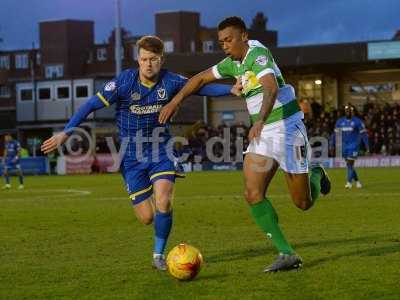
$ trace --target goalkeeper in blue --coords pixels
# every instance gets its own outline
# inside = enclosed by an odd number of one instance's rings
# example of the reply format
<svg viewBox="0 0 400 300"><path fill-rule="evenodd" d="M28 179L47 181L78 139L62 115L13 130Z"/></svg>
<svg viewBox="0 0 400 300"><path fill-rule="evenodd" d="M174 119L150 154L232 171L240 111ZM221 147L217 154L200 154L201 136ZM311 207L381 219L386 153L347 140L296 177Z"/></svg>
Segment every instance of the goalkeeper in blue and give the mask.
<svg viewBox="0 0 400 300"><path fill-rule="evenodd" d="M345 159L347 167L347 181L344 187L348 189L352 188L352 182L354 181L357 188L363 188L354 166L355 160L357 159L361 143L363 143L368 154L369 150L369 141L367 132L363 121L355 115L354 107L349 104L345 106L345 116L338 119L335 125L335 133L333 136L333 144L342 156Z"/></svg>
<svg viewBox="0 0 400 300"><path fill-rule="evenodd" d="M183 175L180 171L174 157L170 156L171 137L169 130L169 124L162 124L158 122L159 112L183 87L188 79L161 68L164 60L164 44L160 38L153 36L145 36L138 41L138 69L127 69L118 76L104 85L103 89L85 103L73 116L62 132L45 141L42 146L42 152L48 153L56 149L67 140L69 133L83 121L91 112L116 103L116 121L119 131L122 153L120 168L136 215L140 222L147 225L154 223L154 238L153 267L159 270L166 270L164 251L172 226L172 201L175 179ZM228 85L218 84L210 84L198 90L197 94L204 96L224 96L229 95L232 87Z"/></svg>
<svg viewBox="0 0 400 300"><path fill-rule="evenodd" d="M19 142L13 138L11 134L5 134L5 150L4 155L2 160L3 164L3 175L5 179L5 184L3 189L10 189L11 187L9 172L15 170L19 178L19 189L24 189L24 180L22 170L20 164L20 153L21 147Z"/></svg>

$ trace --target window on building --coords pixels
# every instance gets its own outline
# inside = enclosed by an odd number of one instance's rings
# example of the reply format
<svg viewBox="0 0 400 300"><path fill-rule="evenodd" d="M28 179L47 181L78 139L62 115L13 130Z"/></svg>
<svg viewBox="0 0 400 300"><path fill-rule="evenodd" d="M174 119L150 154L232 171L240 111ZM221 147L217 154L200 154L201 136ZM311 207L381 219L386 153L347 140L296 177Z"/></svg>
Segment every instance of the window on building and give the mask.
<svg viewBox="0 0 400 300"><path fill-rule="evenodd" d="M395 90L396 88L394 83L378 83L376 84L356 85L350 85L349 90L352 93L361 93L365 94L374 93L382 93L391 92Z"/></svg>
<svg viewBox="0 0 400 300"><path fill-rule="evenodd" d="M46 87L47 88L39 88L38 91L39 100L50 100L51 98L51 89Z"/></svg>
<svg viewBox="0 0 400 300"><path fill-rule="evenodd" d="M11 91L9 87L10 86L0 86L0 97L3 98L9 98L11 95Z"/></svg>
<svg viewBox="0 0 400 300"><path fill-rule="evenodd" d="M15 68L18 69L27 69L29 65L29 61L28 54L26 53L22 54L19 54L15 55Z"/></svg>
<svg viewBox="0 0 400 300"><path fill-rule="evenodd" d="M10 59L8 55L2 55L4 56L0 56L0 69L10 69Z"/></svg>
<svg viewBox="0 0 400 300"><path fill-rule="evenodd" d="M305 99L309 101L310 103L314 100L319 103L323 105L322 92L322 84L317 84L315 79L303 79L298 81L298 98L301 99Z"/></svg>
<svg viewBox="0 0 400 300"><path fill-rule="evenodd" d="M60 99L68 99L70 96L70 88L67 86L63 87L57 87L57 98Z"/></svg>
<svg viewBox="0 0 400 300"><path fill-rule="evenodd" d="M208 40L207 41L203 41L203 52L207 53L215 51L214 50L214 41Z"/></svg>
<svg viewBox="0 0 400 300"><path fill-rule="evenodd" d="M54 78L58 78L63 77L63 65L47 65L45 68L45 77L49 79Z"/></svg>
<svg viewBox="0 0 400 300"><path fill-rule="evenodd" d="M20 92L20 100L23 101L31 101L33 100L33 96L32 89L21 89Z"/></svg>
<svg viewBox="0 0 400 300"><path fill-rule="evenodd" d="M195 41L192 40L190 44L190 51L193 52L191 53L196 52Z"/></svg>
<svg viewBox="0 0 400 300"><path fill-rule="evenodd" d="M97 60L100 61L106 61L107 59L107 49L105 48L98 48L97 51Z"/></svg>
<svg viewBox="0 0 400 300"><path fill-rule="evenodd" d="M222 120L225 121L231 121L235 120L235 113L231 111L224 111L226 112L222 112Z"/></svg>
<svg viewBox="0 0 400 300"><path fill-rule="evenodd" d="M87 64L88 63L89 64L93 63L93 55L94 55L92 51L91 50L88 54Z"/></svg>
<svg viewBox="0 0 400 300"><path fill-rule="evenodd" d="M88 86L86 85L82 85L80 86L76 86L75 93L77 98L87 98L88 96Z"/></svg>
<svg viewBox="0 0 400 300"><path fill-rule="evenodd" d="M174 42L172 41L164 41L164 49L166 53L169 53L174 52Z"/></svg>
<svg viewBox="0 0 400 300"><path fill-rule="evenodd" d="M41 64L41 55L38 51L36 54L36 64L39 65Z"/></svg>
<svg viewBox="0 0 400 300"><path fill-rule="evenodd" d="M138 57L138 46L136 45L132 45L132 59L135 61L137 61Z"/></svg>

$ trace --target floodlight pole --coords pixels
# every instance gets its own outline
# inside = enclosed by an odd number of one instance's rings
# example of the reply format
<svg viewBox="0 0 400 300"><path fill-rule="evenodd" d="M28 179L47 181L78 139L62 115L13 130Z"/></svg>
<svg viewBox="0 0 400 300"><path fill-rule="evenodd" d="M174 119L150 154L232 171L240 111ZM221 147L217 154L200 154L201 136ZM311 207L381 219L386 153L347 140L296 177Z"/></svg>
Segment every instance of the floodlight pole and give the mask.
<svg viewBox="0 0 400 300"><path fill-rule="evenodd" d="M120 10L120 0L115 0L115 51L115 60L116 64L115 65L116 69L115 70L115 75L118 76L121 72L121 26L120 17L121 19Z"/></svg>

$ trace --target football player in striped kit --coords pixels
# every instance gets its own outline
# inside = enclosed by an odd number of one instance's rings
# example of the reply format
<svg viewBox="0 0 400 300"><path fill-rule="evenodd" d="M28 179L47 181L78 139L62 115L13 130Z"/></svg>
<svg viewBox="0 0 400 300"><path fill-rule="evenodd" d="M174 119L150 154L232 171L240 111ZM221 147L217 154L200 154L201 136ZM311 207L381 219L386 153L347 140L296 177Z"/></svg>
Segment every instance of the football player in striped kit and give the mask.
<svg viewBox="0 0 400 300"><path fill-rule="evenodd" d="M186 77L161 69L164 59L164 44L160 38L153 36L144 36L138 42L138 59L139 69L128 69L124 71L116 78L106 83L102 89L77 111L66 126L63 132L57 134L44 142L42 146L42 151L48 154L66 141L70 132L76 127L92 112L98 109L116 104L116 121L119 131L121 146L124 151L120 167L128 192L138 219L144 224L154 224L154 237L153 266L160 270L166 270L164 253L167 241L172 225L172 199L175 179L183 175L171 154L171 136L169 132L169 124L162 124L157 121L161 108L171 100L187 82ZM225 96L230 94L232 86L219 84L212 84L200 89L196 94L204 96ZM154 205L152 200L154 196Z"/></svg>
<svg viewBox="0 0 400 300"><path fill-rule="evenodd" d="M267 194L269 185L279 166L284 172L291 197L297 207L303 210L309 209L316 201L320 194L327 194L330 190L330 181L325 171L320 165L310 166L308 158L310 151L305 127L302 121L303 116L296 99L293 87L286 83L270 51L258 41L248 39L247 29L242 19L238 17L228 17L218 25L218 40L227 57L211 68L198 74L190 79L186 85L160 113L160 122L166 122L179 106L183 99L209 82L225 78L234 78L238 81L236 94L245 99L252 125L249 134L250 143L246 151L243 168L245 183L245 197L249 205L253 217L259 226L272 241L280 254L274 263L265 268L265 272L296 269L302 266L302 259L295 252L286 239L278 224L278 217Z"/></svg>
<svg viewBox="0 0 400 300"><path fill-rule="evenodd" d="M5 149L3 159L3 175L5 179L5 184L2 189L10 189L11 185L9 172L15 170L18 176L19 180L19 189L24 189L24 178L22 170L20 164L20 156L21 146L19 142L13 138L11 134L5 134Z"/></svg>

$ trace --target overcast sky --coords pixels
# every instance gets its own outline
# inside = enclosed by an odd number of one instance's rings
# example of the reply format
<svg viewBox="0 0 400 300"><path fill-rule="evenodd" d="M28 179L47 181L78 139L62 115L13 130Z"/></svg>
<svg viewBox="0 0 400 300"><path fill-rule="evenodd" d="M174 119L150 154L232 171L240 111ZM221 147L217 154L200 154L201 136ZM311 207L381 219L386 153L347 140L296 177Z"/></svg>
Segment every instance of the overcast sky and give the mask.
<svg viewBox="0 0 400 300"><path fill-rule="evenodd" d="M201 13L201 25L214 28L222 18L231 15L240 15L249 26L256 12L261 11L269 18L268 29L278 30L280 46L357 41L391 39L395 32L400 29L400 0L278 0L234 0L228 1L214 0L122 0L122 25L128 29L132 34L153 34L155 30L154 13L158 11L179 10L195 11ZM34 41L38 46L38 22L42 20L57 19L82 19L95 21L95 33L97 43L107 39L114 23L114 0L0 0L0 37L3 41L0 45L0 49L7 49L30 48Z"/></svg>

